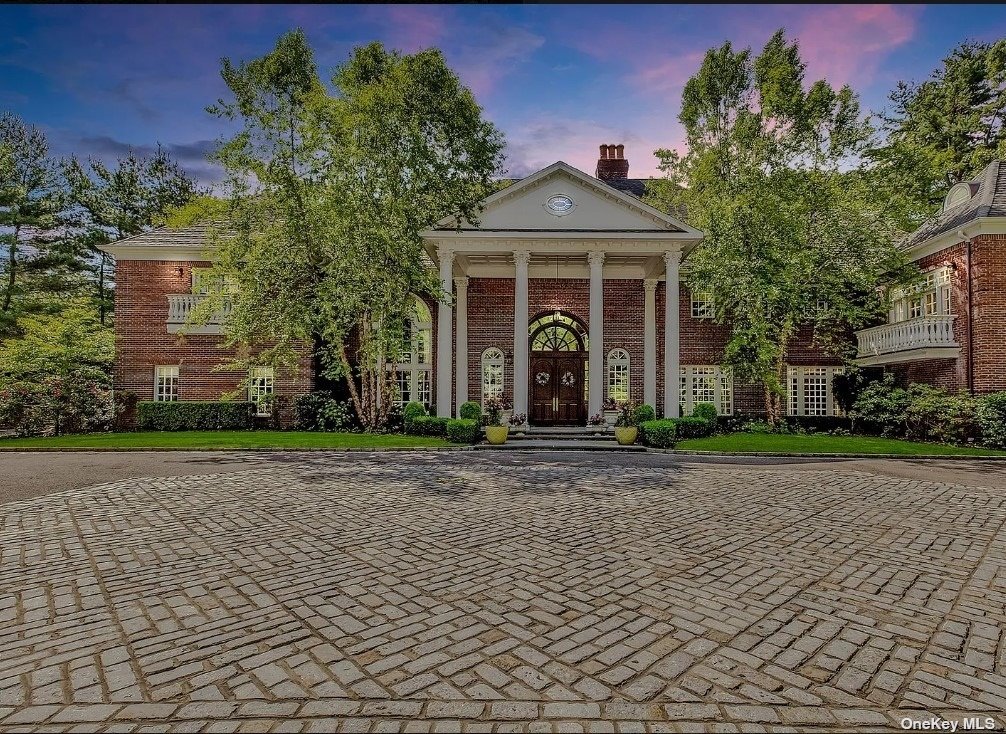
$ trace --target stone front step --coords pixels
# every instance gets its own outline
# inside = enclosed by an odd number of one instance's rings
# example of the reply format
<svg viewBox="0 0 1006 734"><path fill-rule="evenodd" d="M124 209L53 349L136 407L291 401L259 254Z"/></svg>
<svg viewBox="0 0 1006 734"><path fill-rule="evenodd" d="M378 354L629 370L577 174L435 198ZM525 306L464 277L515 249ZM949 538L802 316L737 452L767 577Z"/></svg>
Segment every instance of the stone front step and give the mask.
<svg viewBox="0 0 1006 734"><path fill-rule="evenodd" d="M542 438L528 438L521 440L512 440L508 438L507 442L501 445L491 445L486 443L478 444L473 448L481 450L551 451L646 451L645 447L639 444L624 446L620 445L614 440L591 440L585 437L580 439Z"/></svg>

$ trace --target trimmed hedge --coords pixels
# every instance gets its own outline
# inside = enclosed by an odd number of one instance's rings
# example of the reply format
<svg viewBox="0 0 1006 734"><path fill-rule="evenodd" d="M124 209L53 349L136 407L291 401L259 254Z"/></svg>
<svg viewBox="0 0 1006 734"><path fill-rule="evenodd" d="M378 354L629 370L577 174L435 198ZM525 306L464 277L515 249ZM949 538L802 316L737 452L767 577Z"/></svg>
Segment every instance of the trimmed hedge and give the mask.
<svg viewBox="0 0 1006 734"><path fill-rule="evenodd" d="M481 422L482 412L481 407L479 403L472 401L466 401L459 407L459 418L474 420L477 422Z"/></svg>
<svg viewBox="0 0 1006 734"><path fill-rule="evenodd" d="M407 419L419 416L427 416L427 409L423 403L412 401L406 405L402 413L403 417L407 420Z"/></svg>
<svg viewBox="0 0 1006 734"><path fill-rule="evenodd" d="M641 442L645 445L657 448L670 448L674 446L677 439L677 427L675 419L663 419L646 421L639 424Z"/></svg>
<svg viewBox="0 0 1006 734"><path fill-rule="evenodd" d="M634 412L635 421L637 425L647 422L654 421L656 418L654 407L644 404L637 407Z"/></svg>
<svg viewBox="0 0 1006 734"><path fill-rule="evenodd" d="M165 431L209 430L230 430L253 429L255 420L255 403L248 401L175 401L171 402L149 401L139 401L137 405L137 418L138 428L142 430Z"/></svg>
<svg viewBox="0 0 1006 734"><path fill-rule="evenodd" d="M679 439L700 438L712 435L716 426L716 422L693 416L674 419L676 426L677 436Z"/></svg>
<svg viewBox="0 0 1006 734"><path fill-rule="evenodd" d="M473 444L478 442L481 438L482 433L479 421L469 418L461 418L447 420L446 429L447 438L452 442L457 443Z"/></svg>
<svg viewBox="0 0 1006 734"><path fill-rule="evenodd" d="M444 437L447 435L447 430L448 418L435 416L415 416L405 421L405 432L412 435Z"/></svg>
<svg viewBox="0 0 1006 734"><path fill-rule="evenodd" d="M717 408L714 404L706 402L702 402L694 405L692 413L692 417L699 418L712 422L716 422L718 416L718 412Z"/></svg>

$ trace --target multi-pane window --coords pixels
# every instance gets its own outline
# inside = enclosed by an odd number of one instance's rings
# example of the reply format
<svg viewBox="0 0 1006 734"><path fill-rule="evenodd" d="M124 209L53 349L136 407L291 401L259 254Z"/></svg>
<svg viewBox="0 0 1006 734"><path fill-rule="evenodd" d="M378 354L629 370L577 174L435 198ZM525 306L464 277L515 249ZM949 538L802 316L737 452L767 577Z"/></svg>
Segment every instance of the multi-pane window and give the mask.
<svg viewBox="0 0 1006 734"><path fill-rule="evenodd" d="M892 295L891 308L889 314L889 322L893 323L909 319L948 314L952 313L951 302L951 271L949 267L943 267L926 273L923 281L915 287L896 290Z"/></svg>
<svg viewBox="0 0 1006 734"><path fill-rule="evenodd" d="M686 416L691 414L695 406L700 403L712 403L721 415L729 415L733 413L733 385L732 374L729 369L713 365L695 366L687 365L680 368L680 388L681 414Z"/></svg>
<svg viewBox="0 0 1006 734"><path fill-rule="evenodd" d="M248 400L256 404L256 415L262 417L271 415L272 405L272 397L274 393L274 371L272 367L266 366L254 367L249 369Z"/></svg>
<svg viewBox="0 0 1006 734"><path fill-rule="evenodd" d="M484 350L481 360L482 378L482 397L483 403L492 397L502 397L504 390L504 353L499 349L494 347Z"/></svg>
<svg viewBox="0 0 1006 734"><path fill-rule="evenodd" d="M406 329L398 362L390 366L395 374L396 393L395 402L401 406L413 401L429 404L432 398L431 378L432 362L432 317L429 307L420 299L416 298Z"/></svg>
<svg viewBox="0 0 1006 734"><path fill-rule="evenodd" d="M608 374L607 397L619 402L628 401L630 396L630 360L627 351L623 349L615 349L610 351L607 358L608 364Z"/></svg>
<svg viewBox="0 0 1006 734"><path fill-rule="evenodd" d="M703 291L694 291L691 296L691 316L694 318L714 318L714 310L712 296L709 292Z"/></svg>
<svg viewBox="0 0 1006 734"><path fill-rule="evenodd" d="M167 366L157 366L155 369L155 380L154 401L179 401L179 368L176 364Z"/></svg>
<svg viewBox="0 0 1006 734"><path fill-rule="evenodd" d="M236 290L236 284L231 276L215 275L210 268L192 268L192 293L195 295L207 295L220 292L231 294Z"/></svg>
<svg viewBox="0 0 1006 734"><path fill-rule="evenodd" d="M841 411L832 394L833 377L844 370L840 367L807 366L803 367L789 366L788 371L788 415L820 416L839 415Z"/></svg>

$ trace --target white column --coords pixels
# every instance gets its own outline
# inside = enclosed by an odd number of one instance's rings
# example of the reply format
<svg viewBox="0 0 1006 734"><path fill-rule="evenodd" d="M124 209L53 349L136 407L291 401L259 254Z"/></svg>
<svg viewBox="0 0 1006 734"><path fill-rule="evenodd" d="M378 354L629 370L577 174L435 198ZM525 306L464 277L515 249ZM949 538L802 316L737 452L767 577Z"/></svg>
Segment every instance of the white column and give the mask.
<svg viewBox="0 0 1006 734"><path fill-rule="evenodd" d="M603 264L605 255L601 252L592 252L587 255L590 269L589 294L589 331L588 360L589 376L588 415L593 416L601 411L606 381L604 373L603 312Z"/></svg>
<svg viewBox="0 0 1006 734"><path fill-rule="evenodd" d="M455 381L457 394L456 399L457 413L460 417L460 406L468 400L468 358L467 335L467 295L468 277L459 277L454 279L456 294L456 377Z"/></svg>
<svg viewBox="0 0 1006 734"><path fill-rule="evenodd" d="M450 418L452 409L452 307L453 265L454 251L444 248L438 248L441 287L444 293L438 307L436 391L436 415Z"/></svg>
<svg viewBox="0 0 1006 734"><path fill-rule="evenodd" d="M643 281L645 295L644 310L644 388L643 402L656 410L657 386L657 362L655 300L655 294L658 281L654 279L648 279Z"/></svg>
<svg viewBox="0 0 1006 734"><path fill-rule="evenodd" d="M680 252L664 252L664 258L666 266L664 338L664 417L670 418L678 417L680 397L679 306L679 272Z"/></svg>
<svg viewBox="0 0 1006 734"><path fill-rule="evenodd" d="M528 378L529 363L528 352L529 346L528 337L528 268L531 256L529 251L514 251L513 256L515 267L514 333L513 364L514 374L513 395L514 413L528 413Z"/></svg>

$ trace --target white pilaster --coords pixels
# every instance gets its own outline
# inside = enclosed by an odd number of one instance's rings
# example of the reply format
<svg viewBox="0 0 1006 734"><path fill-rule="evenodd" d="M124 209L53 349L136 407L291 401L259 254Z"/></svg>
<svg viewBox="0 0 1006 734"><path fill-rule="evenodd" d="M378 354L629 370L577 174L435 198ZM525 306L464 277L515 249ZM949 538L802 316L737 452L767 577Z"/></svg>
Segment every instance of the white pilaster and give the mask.
<svg viewBox="0 0 1006 734"><path fill-rule="evenodd" d="M435 391L436 395L436 415L450 418L452 409L452 313L453 309L451 304L453 280L453 267L454 251L446 248L438 248L438 254L440 269L440 279L443 295L438 307L437 362Z"/></svg>
<svg viewBox="0 0 1006 734"><path fill-rule="evenodd" d="M655 294L658 281L654 279L648 279L643 281L645 297L644 304L644 403L656 408L657 388L657 360L655 302Z"/></svg>
<svg viewBox="0 0 1006 734"><path fill-rule="evenodd" d="M589 292L589 329L588 362L589 374L588 415L592 416L601 412L606 382L604 371L603 314L603 264L605 256L603 252L590 252L588 258L590 271Z"/></svg>
<svg viewBox="0 0 1006 734"><path fill-rule="evenodd" d="M514 372L513 396L514 413L528 413L528 406L529 359L528 354L529 345L528 324L528 268L531 256L529 251L523 250L513 252L515 271L514 332L513 364Z"/></svg>
<svg viewBox="0 0 1006 734"><path fill-rule="evenodd" d="M467 295L468 277L456 277L454 281L456 296L455 316L456 320L456 375L455 382L457 395L456 397L457 415L460 416L460 406L468 400L468 358L467 335Z"/></svg>
<svg viewBox="0 0 1006 734"><path fill-rule="evenodd" d="M680 294L679 281L680 252L665 252L664 257L666 269L665 298L664 341L664 417L670 418L678 417L680 400L679 303Z"/></svg>

